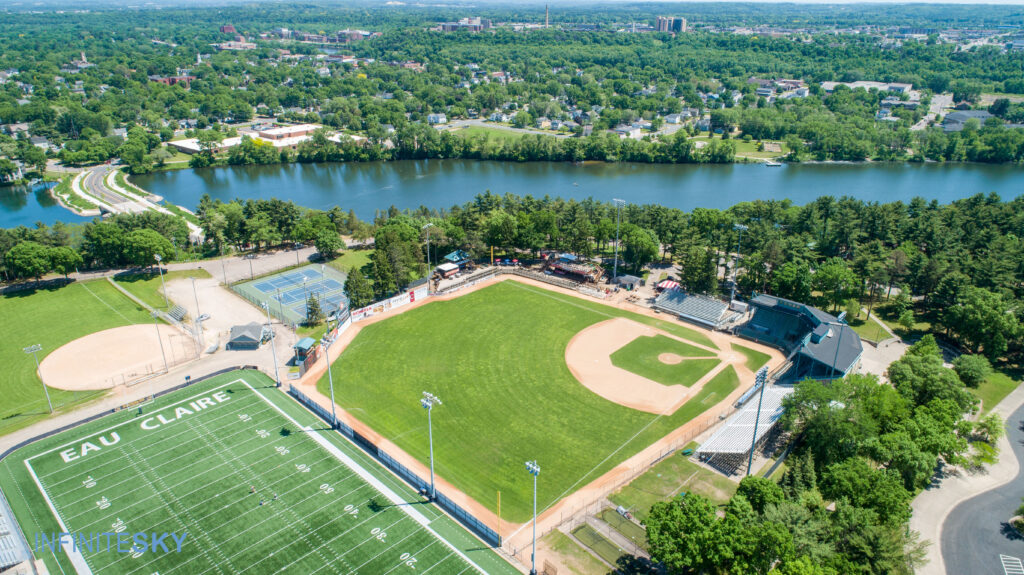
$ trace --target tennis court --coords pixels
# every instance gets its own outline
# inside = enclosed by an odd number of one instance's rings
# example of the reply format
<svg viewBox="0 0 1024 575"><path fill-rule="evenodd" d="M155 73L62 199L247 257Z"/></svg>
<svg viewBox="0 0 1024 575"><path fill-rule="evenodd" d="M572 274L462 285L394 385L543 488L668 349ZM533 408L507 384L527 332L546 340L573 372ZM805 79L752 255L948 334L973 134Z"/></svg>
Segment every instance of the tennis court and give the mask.
<svg viewBox="0 0 1024 575"><path fill-rule="evenodd" d="M310 295L316 297L325 315L346 309L348 301L343 292L345 274L332 268L321 265L310 265L233 286L235 291L258 305L265 301L269 303L271 313L282 320L291 323L298 323L305 320L307 312L306 304Z"/></svg>

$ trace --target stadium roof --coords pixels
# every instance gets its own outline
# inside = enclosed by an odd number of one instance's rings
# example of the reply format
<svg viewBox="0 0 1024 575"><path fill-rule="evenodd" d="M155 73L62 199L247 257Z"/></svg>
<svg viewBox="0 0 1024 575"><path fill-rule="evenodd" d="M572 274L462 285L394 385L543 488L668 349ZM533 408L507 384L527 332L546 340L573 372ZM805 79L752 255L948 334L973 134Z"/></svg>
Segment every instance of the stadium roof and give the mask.
<svg viewBox="0 0 1024 575"><path fill-rule="evenodd" d="M815 307L785 299L764 294L757 294L749 301L753 305L782 313L794 314L803 318L810 324L811 332L804 342L800 350L801 355L828 366L835 364L836 369L844 374L848 373L860 357L863 350L863 345L858 334L846 324L839 325L838 318Z"/></svg>
<svg viewBox="0 0 1024 575"><path fill-rule="evenodd" d="M757 443L767 434L783 413L782 400L794 391L794 387L782 386L770 386L765 389L759 418L757 417L758 401L753 397L703 444L697 450L697 454L747 454L751 449L755 420L757 420Z"/></svg>

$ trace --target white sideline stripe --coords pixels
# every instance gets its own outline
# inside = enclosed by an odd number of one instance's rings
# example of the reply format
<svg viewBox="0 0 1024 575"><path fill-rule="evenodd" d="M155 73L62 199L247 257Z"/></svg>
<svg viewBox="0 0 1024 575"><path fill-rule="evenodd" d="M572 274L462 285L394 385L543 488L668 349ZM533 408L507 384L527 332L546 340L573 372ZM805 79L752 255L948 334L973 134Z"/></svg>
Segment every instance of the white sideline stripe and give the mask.
<svg viewBox="0 0 1024 575"><path fill-rule="evenodd" d="M488 573L428 526L430 522L418 510L410 509L406 502L394 492L352 459L310 427L301 425L276 405L249 385L247 381L241 379L240 381L292 423L304 431L325 449L353 471L374 488L421 525L426 530L466 562L471 565L481 573Z"/></svg>
<svg viewBox="0 0 1024 575"><path fill-rule="evenodd" d="M1005 575L1019 575L1024 574L1024 565L1020 559L1013 556L999 555Z"/></svg>
<svg viewBox="0 0 1024 575"><path fill-rule="evenodd" d="M85 439L106 433L106 432L137 421L136 419L131 419L115 425L94 433L82 436L77 439L30 457L25 460L26 461L40 457L74 444L79 443ZM213 392L227 386L240 382L244 383L252 389L243 379L237 379L206 391L192 396L175 403L165 406L149 413L157 413L174 406L191 401L193 399Z"/></svg>
<svg viewBox="0 0 1024 575"><path fill-rule="evenodd" d="M61 545L65 553L69 558L75 570L78 575L92 575L92 571L78 549L74 544L63 543L63 537ZM69 532L46 491L41 484L29 461L26 459L24 462L36 485L42 494L50 510L53 514L62 532Z"/></svg>

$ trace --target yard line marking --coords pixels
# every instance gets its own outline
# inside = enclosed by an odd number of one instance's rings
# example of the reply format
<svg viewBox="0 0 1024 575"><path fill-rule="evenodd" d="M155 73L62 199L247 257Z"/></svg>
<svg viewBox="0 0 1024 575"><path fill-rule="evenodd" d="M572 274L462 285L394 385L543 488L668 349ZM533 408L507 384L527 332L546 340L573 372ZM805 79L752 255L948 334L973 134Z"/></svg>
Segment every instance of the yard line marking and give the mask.
<svg viewBox="0 0 1024 575"><path fill-rule="evenodd" d="M292 423L307 432L308 436L312 438L346 466L354 471L362 478L379 492L390 500L411 517L418 522L435 537L442 541L447 547L455 552L465 561L482 573L486 572L449 542L436 533L429 525L429 521L416 510L410 509L398 495L365 469L317 432L308 426L303 426L264 396L256 391L243 378L242 383L248 387Z"/></svg>
<svg viewBox="0 0 1024 575"><path fill-rule="evenodd" d="M61 449L76 443L80 443L83 439L103 434L109 431L135 421L135 419L131 419L117 424L97 432L82 437L75 441L72 441L27 458L26 461L37 458ZM251 389L254 389L241 379L237 379L182 400L172 404L167 405L150 413L156 413L177 405L188 402L203 395L206 395L233 384L241 382Z"/></svg>
<svg viewBox="0 0 1024 575"><path fill-rule="evenodd" d="M1020 558L1004 555L999 555L1005 575L1019 575L1024 574L1024 566Z"/></svg>
<svg viewBox="0 0 1024 575"><path fill-rule="evenodd" d="M424 552L432 546L437 543L437 539L432 539L427 545L419 549L414 553L410 554L408 558L416 558L416 556ZM404 560L399 560L395 566L382 574L382 575L386 575L406 564ZM394 549L394 545L392 547L374 557L373 560L381 556L385 552ZM413 534L423 533L422 531L418 531ZM371 561L368 561L359 567L365 565Z"/></svg>
<svg viewBox="0 0 1024 575"><path fill-rule="evenodd" d="M76 571L80 575L92 575L92 571L86 562L85 559L75 545L71 544L64 544L62 537L61 545ZM42 494L50 510L54 516L63 534L69 532L61 517L50 498L48 493L40 482L27 458L24 462L36 485Z"/></svg>
<svg viewBox="0 0 1024 575"><path fill-rule="evenodd" d="M430 571L434 568L443 563L450 557L454 554L450 553L426 569L421 573L426 573ZM487 573L484 571L479 569L479 567L476 567L480 573ZM465 569L462 570L465 571Z"/></svg>

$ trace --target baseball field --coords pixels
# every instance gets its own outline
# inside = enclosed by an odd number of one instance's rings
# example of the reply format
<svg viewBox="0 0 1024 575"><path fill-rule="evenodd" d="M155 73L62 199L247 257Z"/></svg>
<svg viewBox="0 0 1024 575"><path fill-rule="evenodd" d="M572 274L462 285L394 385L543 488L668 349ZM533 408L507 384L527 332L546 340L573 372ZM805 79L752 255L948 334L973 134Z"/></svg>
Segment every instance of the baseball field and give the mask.
<svg viewBox="0 0 1024 575"><path fill-rule="evenodd" d="M0 347L0 363L5 367L0 373L0 435L11 432L48 416L47 404L32 356L24 353L21 348L40 343L39 360L63 345L86 335L107 329L153 321L147 313L103 280L72 284L58 288L20 291L0 297L0 322L4 329L6 344ZM55 406L65 408L100 396L103 392L73 392L50 388L49 392Z"/></svg>
<svg viewBox="0 0 1024 575"><path fill-rule="evenodd" d="M433 433L437 474L495 513L500 490L501 519L516 523L527 521L532 513L532 484L523 462L536 459L540 467L538 505L543 510L723 400L740 384L736 370L715 357L718 349L708 336L671 320L662 320L515 281L504 281L448 301L436 301L363 327L332 366L337 403L348 412L421 462L429 462L426 414L418 402L423 390L437 395L444 403L433 410ZM670 336L650 344L642 342L638 361L628 357L623 369L643 371L638 375L674 385L673 376L695 385L677 409L653 413L627 407L591 391L573 376L566 359L567 344L582 330L614 318L626 318ZM667 376L649 369L663 352L680 356L683 376L666 368ZM320 392L328 393L326 376L318 384Z"/></svg>
<svg viewBox="0 0 1024 575"><path fill-rule="evenodd" d="M128 408L20 449L0 462L0 483L29 542L52 572L131 574L349 573L517 573L513 568L433 506L415 504L423 500L392 475L273 386L272 380L259 372L241 371L218 376L136 407ZM64 546L41 546L39 536L58 533L111 534L114 539L78 540L77 551L64 536ZM139 549L137 533L144 533L149 546ZM171 533L158 547L153 534Z"/></svg>

